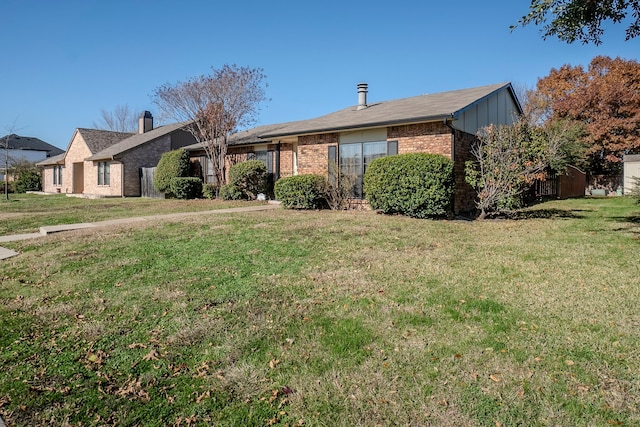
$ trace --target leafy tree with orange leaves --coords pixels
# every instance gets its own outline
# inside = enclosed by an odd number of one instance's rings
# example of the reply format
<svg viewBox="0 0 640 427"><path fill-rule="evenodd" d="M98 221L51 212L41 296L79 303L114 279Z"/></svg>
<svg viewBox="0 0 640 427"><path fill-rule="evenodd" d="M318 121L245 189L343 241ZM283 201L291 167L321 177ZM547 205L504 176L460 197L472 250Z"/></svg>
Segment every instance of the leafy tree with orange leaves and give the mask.
<svg viewBox="0 0 640 427"><path fill-rule="evenodd" d="M603 173L616 173L620 170L623 154L640 153L640 65L637 61L599 56L593 59L586 70L581 66L564 65L558 69L552 69L549 75L538 80L535 91L529 94L529 107L540 121L568 121L582 124L586 134L584 140L588 147L585 154L589 164L589 171L594 174Z"/></svg>

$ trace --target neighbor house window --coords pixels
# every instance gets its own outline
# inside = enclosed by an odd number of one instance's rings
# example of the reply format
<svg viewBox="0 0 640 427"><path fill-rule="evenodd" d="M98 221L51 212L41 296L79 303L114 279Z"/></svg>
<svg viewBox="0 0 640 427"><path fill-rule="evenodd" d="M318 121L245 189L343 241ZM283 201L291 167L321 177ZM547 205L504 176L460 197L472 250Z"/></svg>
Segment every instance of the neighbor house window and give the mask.
<svg viewBox="0 0 640 427"><path fill-rule="evenodd" d="M387 156L397 154L398 150L398 145L397 141L377 141L371 142L341 144L338 149L338 161L341 178L347 180L353 183L353 197L360 198L364 197L363 186L364 174L372 161L378 158ZM329 155L329 161L335 158L335 148L330 146Z"/></svg>
<svg viewBox="0 0 640 427"><path fill-rule="evenodd" d="M99 162L98 165L98 185L108 186L110 183L110 164L107 162Z"/></svg>
<svg viewBox="0 0 640 427"><path fill-rule="evenodd" d="M53 171L53 185L56 186L61 186L62 184L62 166L54 166Z"/></svg>

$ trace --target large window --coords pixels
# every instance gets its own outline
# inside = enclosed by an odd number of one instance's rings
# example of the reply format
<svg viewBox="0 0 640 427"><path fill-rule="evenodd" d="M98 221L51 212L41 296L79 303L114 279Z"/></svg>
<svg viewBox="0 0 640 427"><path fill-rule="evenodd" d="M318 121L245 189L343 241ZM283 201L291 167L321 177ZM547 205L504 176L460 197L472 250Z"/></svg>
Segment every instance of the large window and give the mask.
<svg viewBox="0 0 640 427"><path fill-rule="evenodd" d="M387 156L397 154L397 141L376 141L370 142L341 144L339 147L339 159L338 161L341 179L347 180L353 183L353 193L354 197L363 198L363 181L365 172L372 161L378 158ZM332 162L332 154L335 158L334 147L329 147L334 149L329 151L329 161Z"/></svg>
<svg viewBox="0 0 640 427"><path fill-rule="evenodd" d="M274 151L261 150L263 151L256 151L252 153L248 153L247 160L258 160L264 163L267 169L267 174L273 174L274 170Z"/></svg>
<svg viewBox="0 0 640 427"><path fill-rule="evenodd" d="M98 185L107 186L111 185L110 184L110 164L107 162L99 162L98 165Z"/></svg>
<svg viewBox="0 0 640 427"><path fill-rule="evenodd" d="M61 186L62 184L62 166L58 165L59 166L54 166L53 171L53 185L56 186Z"/></svg>

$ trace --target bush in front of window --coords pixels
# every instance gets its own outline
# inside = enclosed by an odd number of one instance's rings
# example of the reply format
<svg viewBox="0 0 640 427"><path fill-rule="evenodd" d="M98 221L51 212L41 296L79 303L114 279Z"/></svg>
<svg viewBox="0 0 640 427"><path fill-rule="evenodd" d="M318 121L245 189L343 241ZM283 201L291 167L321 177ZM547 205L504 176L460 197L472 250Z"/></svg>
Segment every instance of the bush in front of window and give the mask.
<svg viewBox="0 0 640 427"><path fill-rule="evenodd" d="M286 177L279 179L275 184L274 190L276 199L280 201L283 207L293 209L319 209L324 207L326 203L325 196L325 179L323 176L310 174Z"/></svg>
<svg viewBox="0 0 640 427"><path fill-rule="evenodd" d="M202 193L203 197L207 199L215 199L216 197L216 189L215 185L207 183L209 184L203 184Z"/></svg>
<svg viewBox="0 0 640 427"><path fill-rule="evenodd" d="M172 178L183 177L189 177L190 166L189 155L184 149L178 149L163 154L157 166L154 177L154 185L157 191L165 193L167 196L171 196L170 184Z"/></svg>
<svg viewBox="0 0 640 427"><path fill-rule="evenodd" d="M441 155L422 153L407 154L385 157L374 160L368 167L364 177L364 190L366 199L372 208L387 214L400 214L416 218L425 218L444 217L451 214L453 197L455 185L453 173L453 161Z"/></svg>
<svg viewBox="0 0 640 427"><path fill-rule="evenodd" d="M42 189L41 182L41 175L37 171L31 170L25 170L20 173L14 184L14 188L16 193L25 193L28 191L39 191Z"/></svg>
<svg viewBox="0 0 640 427"><path fill-rule="evenodd" d="M223 200L239 200L246 199L243 194L238 187L232 184L225 184L220 187L219 197Z"/></svg>
<svg viewBox="0 0 640 427"><path fill-rule="evenodd" d="M194 199L202 197L202 182L199 178L191 177L175 177L170 180L169 190L174 197L178 199Z"/></svg>
<svg viewBox="0 0 640 427"><path fill-rule="evenodd" d="M243 194L243 198L251 200L255 200L258 194L266 192L267 182L267 169L264 163L258 160L249 160L231 166L229 169L229 180L228 184L234 186Z"/></svg>

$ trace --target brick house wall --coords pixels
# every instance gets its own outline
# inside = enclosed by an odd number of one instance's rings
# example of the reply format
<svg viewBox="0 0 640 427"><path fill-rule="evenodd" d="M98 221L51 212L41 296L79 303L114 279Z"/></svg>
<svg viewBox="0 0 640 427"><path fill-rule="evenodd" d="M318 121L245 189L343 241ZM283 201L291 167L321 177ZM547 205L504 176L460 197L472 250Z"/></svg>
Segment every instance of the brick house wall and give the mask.
<svg viewBox="0 0 640 427"><path fill-rule="evenodd" d="M387 140L398 140L398 154L415 153L423 153L440 154L450 158L452 157L452 145L453 139L452 130L443 123L422 123L389 127L387 131Z"/></svg>
<svg viewBox="0 0 640 427"><path fill-rule="evenodd" d="M471 149L476 140L476 136L456 129L454 132L454 177L455 181L454 210L456 214L475 211L476 207L476 191L465 180L465 163L470 160L474 160Z"/></svg>
<svg viewBox="0 0 640 427"><path fill-rule="evenodd" d="M328 146L337 146L339 141L339 133L330 133L324 134L301 136L298 139L298 174L317 174L327 176L328 172Z"/></svg>
<svg viewBox="0 0 640 427"><path fill-rule="evenodd" d="M91 166L92 162L85 162L84 159L92 155L92 154L81 134L76 132L69 147L65 156L65 164L63 170L61 193L71 193L82 194L85 189L84 185L87 184L84 178L84 169L87 165Z"/></svg>

